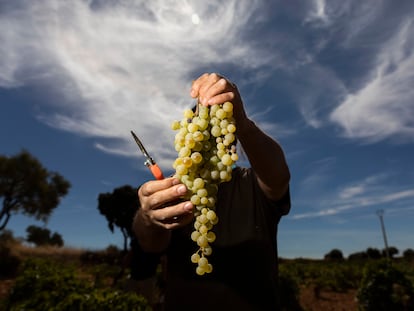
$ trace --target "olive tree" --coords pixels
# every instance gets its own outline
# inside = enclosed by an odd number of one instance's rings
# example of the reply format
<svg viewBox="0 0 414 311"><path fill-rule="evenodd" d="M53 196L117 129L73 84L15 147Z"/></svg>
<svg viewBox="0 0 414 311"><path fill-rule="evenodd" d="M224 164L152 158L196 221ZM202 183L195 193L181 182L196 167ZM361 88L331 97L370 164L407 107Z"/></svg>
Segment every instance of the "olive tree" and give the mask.
<svg viewBox="0 0 414 311"><path fill-rule="evenodd" d="M108 226L111 232L114 232L114 227L117 226L122 232L124 239L124 251L127 251L128 240L132 235L132 221L135 213L138 208L138 197L135 189L128 185L127 185L114 189L112 193L101 193L98 197L98 209L101 214L105 216L108 222Z"/></svg>
<svg viewBox="0 0 414 311"><path fill-rule="evenodd" d="M32 225L26 228L27 235L27 241L33 243L37 246L48 245L56 246L60 247L64 245L64 242L61 235L60 234L56 232L52 234L50 230L48 229Z"/></svg>
<svg viewBox="0 0 414 311"><path fill-rule="evenodd" d="M67 194L71 184L66 180L57 172L48 171L35 157L25 150L23 150L14 156L8 156L0 155L0 196L2 199L2 205L0 211L0 230L4 230L12 214L21 213L39 220L46 222L54 209L59 205L61 197Z"/></svg>
<svg viewBox="0 0 414 311"><path fill-rule="evenodd" d="M339 261L344 259L344 257L342 251L338 249L332 249L329 253L325 254L324 259L327 260L337 260Z"/></svg>

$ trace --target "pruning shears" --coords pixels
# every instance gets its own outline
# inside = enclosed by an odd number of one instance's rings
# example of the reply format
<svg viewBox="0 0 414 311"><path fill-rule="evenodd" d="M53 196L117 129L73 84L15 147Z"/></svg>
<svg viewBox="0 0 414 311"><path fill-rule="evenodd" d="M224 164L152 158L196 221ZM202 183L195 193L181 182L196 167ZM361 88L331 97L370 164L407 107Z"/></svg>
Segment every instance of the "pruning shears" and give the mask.
<svg viewBox="0 0 414 311"><path fill-rule="evenodd" d="M165 178L164 177L162 171L158 165L150 155L149 155L144 146L140 140L131 129L131 133L135 141L143 154L146 158L146 160L144 163L150 170L153 175L157 180L161 180Z"/></svg>

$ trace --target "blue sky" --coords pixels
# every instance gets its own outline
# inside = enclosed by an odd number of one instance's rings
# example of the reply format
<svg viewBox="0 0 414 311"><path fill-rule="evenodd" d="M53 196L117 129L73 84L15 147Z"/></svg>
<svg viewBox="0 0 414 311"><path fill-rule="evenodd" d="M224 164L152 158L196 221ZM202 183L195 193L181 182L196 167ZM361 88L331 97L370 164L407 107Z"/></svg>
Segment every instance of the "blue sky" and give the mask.
<svg viewBox="0 0 414 311"><path fill-rule="evenodd" d="M97 195L124 185L138 185L152 177L143 164L144 160L131 137L130 130L134 130L166 174L172 173L171 164L176 155L173 146L172 120L180 119L184 108L194 105L188 93L191 81L203 72L221 72L238 85L250 117L283 146L291 171L292 208L290 214L282 219L278 232L279 256L287 258L321 258L333 248L339 248L346 255L373 247L382 249L384 245L377 210L384 209L384 221L389 245L397 247L401 251L414 247L414 171L412 162L414 158L414 1L384 1L274 1L234 0L224 1L77 1L42 0L32 1L0 1L0 154L13 155L25 148L50 170L59 172L73 184L70 191L50 217L46 228L60 233L68 246L98 249L114 244L122 247L121 232L110 233L105 218L97 211ZM26 236L25 228L30 224L43 225L31 218L13 214L7 227L17 236Z"/></svg>

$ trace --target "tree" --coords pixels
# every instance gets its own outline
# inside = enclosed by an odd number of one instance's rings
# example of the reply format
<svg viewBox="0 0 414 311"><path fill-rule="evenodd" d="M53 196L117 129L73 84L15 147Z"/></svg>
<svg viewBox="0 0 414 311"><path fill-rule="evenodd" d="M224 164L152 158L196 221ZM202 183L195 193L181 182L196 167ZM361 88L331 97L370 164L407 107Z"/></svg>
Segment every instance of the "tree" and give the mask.
<svg viewBox="0 0 414 311"><path fill-rule="evenodd" d="M42 228L37 226L31 225L26 230L27 234L28 233L27 237L27 241L33 243L37 246L48 245L60 246L59 247L64 245L63 240L60 234L56 233L56 232L51 235L51 231L50 230L46 228Z"/></svg>
<svg viewBox="0 0 414 311"><path fill-rule="evenodd" d="M344 258L342 251L338 249L334 249L332 250L324 256L324 259L327 260L343 260Z"/></svg>
<svg viewBox="0 0 414 311"><path fill-rule="evenodd" d="M382 257L381 252L380 250L376 248L370 248L372 247L368 248L367 247L366 253L368 257L368 258L373 259L380 259Z"/></svg>
<svg viewBox="0 0 414 311"><path fill-rule="evenodd" d="M60 247L64 245L64 242L62 237L59 233L55 232L51 235L50 240L50 244L53 245Z"/></svg>
<svg viewBox="0 0 414 311"><path fill-rule="evenodd" d="M382 259L373 263L371 262L367 264L364 268L360 286L358 289L357 296L359 306L359 310L368 311L408 310L414 310L414 291L412 283L405 273L394 265L391 265L389 261Z"/></svg>
<svg viewBox="0 0 414 311"><path fill-rule="evenodd" d="M414 257L414 250L410 248L409 248L405 250L404 250L403 254L403 258L408 259L413 259Z"/></svg>
<svg viewBox="0 0 414 311"><path fill-rule="evenodd" d="M388 247L388 255L389 255L391 259L392 258L396 255L398 255L399 251L396 247L392 246L390 247ZM383 249L382 252L382 256L385 257L387 256L387 250L385 249Z"/></svg>
<svg viewBox="0 0 414 311"><path fill-rule="evenodd" d="M0 246L16 242L16 240L14 236L12 231L8 230L4 229L6 230L1 231L0 234Z"/></svg>
<svg viewBox="0 0 414 311"><path fill-rule="evenodd" d="M360 260L364 260L368 258L368 256L366 252L364 252L360 251L360 252L353 253L348 256L348 260L353 260L357 261Z"/></svg>
<svg viewBox="0 0 414 311"><path fill-rule="evenodd" d="M98 208L101 214L105 216L108 222L108 226L112 233L114 231L114 225L120 228L124 238L124 251L127 251L128 238L132 236L132 221L135 213L138 207L138 197L135 189L128 185L127 185L114 189L112 193L107 193L99 194L98 199Z"/></svg>
<svg viewBox="0 0 414 311"><path fill-rule="evenodd" d="M0 155L0 195L3 199L3 203L0 212L0 231L5 228L11 216L12 212L17 213L21 212L38 220L47 221L54 208L56 208L60 202L60 198L66 195L71 184L58 173L49 171L34 157L27 151L24 150L19 153L10 157Z"/></svg>

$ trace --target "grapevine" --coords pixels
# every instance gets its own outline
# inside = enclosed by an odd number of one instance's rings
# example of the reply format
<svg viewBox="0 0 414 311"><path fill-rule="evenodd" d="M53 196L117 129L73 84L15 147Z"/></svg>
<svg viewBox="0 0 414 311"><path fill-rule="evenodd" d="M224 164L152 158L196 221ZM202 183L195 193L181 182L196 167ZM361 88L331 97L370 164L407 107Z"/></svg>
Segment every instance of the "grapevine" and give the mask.
<svg viewBox="0 0 414 311"><path fill-rule="evenodd" d="M173 122L171 128L176 131L174 145L178 155L173 164L175 175L189 190L188 198L195 207L194 230L191 234L191 240L197 244L196 252L191 256L191 262L197 264L196 273L200 275L212 272L213 268L207 257L212 253L211 243L217 238L211 228L219 222L215 209L219 184L231 180L233 166L238 159L235 136L236 128L235 121L233 117L233 105L230 101L219 105L205 106L198 103L195 110L185 109L182 120Z"/></svg>

